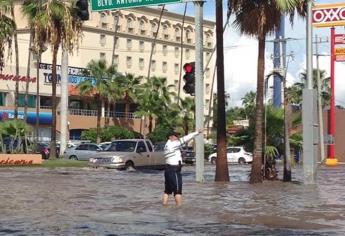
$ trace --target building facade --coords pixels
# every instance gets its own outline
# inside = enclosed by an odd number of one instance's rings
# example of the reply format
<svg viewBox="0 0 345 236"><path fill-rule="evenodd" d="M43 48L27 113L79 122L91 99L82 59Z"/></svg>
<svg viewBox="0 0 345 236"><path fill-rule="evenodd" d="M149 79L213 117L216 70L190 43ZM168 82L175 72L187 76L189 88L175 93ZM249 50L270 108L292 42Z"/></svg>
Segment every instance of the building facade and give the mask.
<svg viewBox="0 0 345 236"><path fill-rule="evenodd" d="M161 9L155 8L146 8L142 7L117 11L91 12L89 21L84 22L83 29L83 37L78 49L69 55L69 113L68 120L71 139L78 138L82 130L96 127L97 106L91 98L80 97L75 88L78 83L84 79L80 71L92 60L105 59L109 66L113 59L119 73L131 73L137 76L147 76L149 67L149 59L153 40L157 31ZM16 14L18 33L20 77L16 77L14 48L11 56L7 61L0 79L0 118L9 118L13 117L15 82L16 78L20 80L19 87L19 118L22 118L26 81L29 80L28 123L36 119L35 109L37 98L40 102L40 136L50 138L51 102L51 72L52 52L49 47L42 55L41 64L37 65L37 58L33 54L29 63L28 57L30 36L27 22L21 11L21 5L16 5ZM166 77L169 85L173 85L173 92L178 93L178 87L181 65L181 49L182 51L182 65L187 62L193 62L195 57L195 41L194 18L186 15L183 28L183 37L181 37L183 15L165 11L163 14L151 62L151 76ZM212 56L215 34L215 23L204 20L204 65L209 65L205 68L204 79L204 102L205 106L204 113L208 115L211 102L212 85L215 60ZM123 102L119 101L109 115L111 118L109 123L125 126L137 132L147 133L146 118L137 117L132 113L137 109L135 104L130 105L130 113L124 113L125 106ZM102 111L102 121L103 125L107 113L103 104ZM182 98L186 96L182 88L184 83L182 80L180 93ZM37 83L39 83L39 97L36 96ZM58 65L61 61L61 49L58 58ZM59 99L61 92L58 85L57 93ZM58 116L58 130L60 129ZM61 68L58 66L58 75ZM39 67L37 76L37 66Z"/></svg>

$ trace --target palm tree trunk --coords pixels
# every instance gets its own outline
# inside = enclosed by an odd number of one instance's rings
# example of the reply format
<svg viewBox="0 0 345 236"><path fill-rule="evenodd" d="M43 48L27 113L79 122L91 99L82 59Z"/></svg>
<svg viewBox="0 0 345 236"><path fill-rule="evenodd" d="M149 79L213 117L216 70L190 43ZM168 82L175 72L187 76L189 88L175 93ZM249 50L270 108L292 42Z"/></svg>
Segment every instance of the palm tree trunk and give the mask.
<svg viewBox="0 0 345 236"><path fill-rule="evenodd" d="M56 96L57 78L57 72L56 68L57 64L57 56L58 50L60 43L60 37L58 37L53 48L53 52L52 69L52 117L51 144L50 155L51 159L55 159L57 158L56 153L56 130L57 110L57 100Z"/></svg>
<svg viewBox="0 0 345 236"><path fill-rule="evenodd" d="M183 52L183 40L184 36L183 31L185 21L185 17L188 4L188 2L186 2L185 5L184 12L182 20L181 33L181 40L180 49L181 47L180 62L179 78L178 83L178 97L177 104L179 104L180 100L180 94L181 86L182 74Z"/></svg>
<svg viewBox="0 0 345 236"><path fill-rule="evenodd" d="M284 152L285 150L284 157L284 164L283 177L283 181L288 182L290 182L292 178L291 176L291 172L290 153L290 144L289 139L290 121L289 123L290 108L287 91L286 84L286 75L283 79L284 95L284 145Z"/></svg>
<svg viewBox="0 0 345 236"><path fill-rule="evenodd" d="M30 76L30 71L31 65L30 67L31 61L31 48L33 37L33 33L30 31L29 47L28 52L27 70L27 78L31 77ZM24 112L24 118L27 123L27 119L28 101L29 83L29 79L26 80L25 95Z"/></svg>
<svg viewBox="0 0 345 236"><path fill-rule="evenodd" d="M41 61L41 53L39 50L37 57L36 77L36 122L35 126L36 138L36 145L39 141L39 122L40 104L40 90L39 70L39 65Z"/></svg>
<svg viewBox="0 0 345 236"><path fill-rule="evenodd" d="M16 76L19 76L19 54L18 43L17 32L17 28L14 32L14 39L16 62L15 60L16 70ZM15 85L15 100L14 119L18 119L19 94L19 80L16 80ZM11 8L11 16L14 22L16 21L14 11L14 5L12 5Z"/></svg>
<svg viewBox="0 0 345 236"><path fill-rule="evenodd" d="M105 119L105 123L104 127L105 127L109 126L110 118L110 100L108 100L106 104L106 110Z"/></svg>
<svg viewBox="0 0 345 236"><path fill-rule="evenodd" d="M264 35L260 36L259 35L258 56L257 82L256 108L255 129L254 152L253 160L250 178L250 183L261 183L263 180L262 169L263 147L263 142L262 138L263 130L263 98L264 82L265 54L265 36Z"/></svg>
<svg viewBox="0 0 345 236"><path fill-rule="evenodd" d="M97 111L97 119L96 136L96 141L98 145L101 141L100 136L101 117L102 109L102 100L99 94L96 94L97 98L96 98L98 102Z"/></svg>
<svg viewBox="0 0 345 236"><path fill-rule="evenodd" d="M149 133L152 133L153 125L153 119L152 115L149 115L149 128L148 126L149 130Z"/></svg>
<svg viewBox="0 0 345 236"><path fill-rule="evenodd" d="M152 43L150 55L149 59L149 63L147 79L148 81L150 77L151 68L151 64L153 52L155 47L156 41L160 27L162 16L165 8L165 4L163 4L159 19L159 20L156 33L154 37L154 39Z"/></svg>
<svg viewBox="0 0 345 236"><path fill-rule="evenodd" d="M113 42L112 57L112 66L116 65L115 64L115 55L116 41L117 41L116 39L118 27L119 20L120 14L119 10L116 14L115 12L116 16L116 20L114 20L115 30L114 28ZM115 16L114 17L115 19Z"/></svg>
<svg viewBox="0 0 345 236"><path fill-rule="evenodd" d="M217 68L217 95L218 93L217 112L218 112L217 119L218 126L217 127L217 149L216 168L215 181L219 181L230 182L227 160L226 139L226 132L225 109L225 103L224 70L224 66L223 43L223 12L222 1L216 1L216 30L217 52L217 60L216 64Z"/></svg>

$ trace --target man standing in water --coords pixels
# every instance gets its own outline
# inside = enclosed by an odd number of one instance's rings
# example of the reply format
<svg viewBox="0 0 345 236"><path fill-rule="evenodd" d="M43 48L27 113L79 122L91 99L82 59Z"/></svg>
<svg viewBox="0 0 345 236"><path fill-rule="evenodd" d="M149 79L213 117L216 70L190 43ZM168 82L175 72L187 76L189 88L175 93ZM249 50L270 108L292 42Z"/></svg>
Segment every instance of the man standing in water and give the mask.
<svg viewBox="0 0 345 236"><path fill-rule="evenodd" d="M164 153L166 165L165 174L164 172L165 180L165 188L163 196L163 205L166 206L168 205L168 199L170 194L174 194L176 206L180 206L182 203L182 177L181 173L182 163L182 158L180 148L198 135L198 134L203 132L203 129L200 129L181 138L179 138L179 133L175 131L170 131L168 134L168 140L164 148Z"/></svg>

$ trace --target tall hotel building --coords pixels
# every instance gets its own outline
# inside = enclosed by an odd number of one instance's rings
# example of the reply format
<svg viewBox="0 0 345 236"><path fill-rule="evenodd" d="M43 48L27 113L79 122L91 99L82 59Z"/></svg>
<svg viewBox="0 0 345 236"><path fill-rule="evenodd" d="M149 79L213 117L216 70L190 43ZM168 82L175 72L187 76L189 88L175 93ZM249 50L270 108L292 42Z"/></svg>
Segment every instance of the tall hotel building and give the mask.
<svg viewBox="0 0 345 236"><path fill-rule="evenodd" d="M142 7L117 11L91 12L89 21L84 22L83 29L83 37L79 49L69 56L69 64L71 68L69 78L69 104L68 119L70 139L79 139L82 130L96 127L97 108L92 98L81 97L75 88L80 80L80 74L78 68L85 68L91 60L105 59L110 66L112 60L113 46L115 37L115 63L119 72L126 73L131 73L137 76L147 76L151 46L158 26L161 9L155 8L146 8ZM180 71L181 50L183 50L182 64L195 61L195 30L193 17L186 16L183 28L183 43L181 48L182 15L166 11L163 14L152 59L151 70L151 76L167 77L168 85L174 85L174 90L177 94ZM29 101L28 122L34 125L36 118L36 78L37 58L33 54L30 66L30 78L26 78L28 61L29 35L28 23L21 12L21 7L18 3L15 9L18 31L20 77L19 90L19 118L23 118L25 86L25 80L29 79ZM50 47L42 55L39 71L40 130L40 137L49 139L50 135L51 115L51 71L52 53ZM15 56L14 49L12 45L12 57L6 61L6 65L0 78L0 119L13 117L15 82ZM204 75L204 113L208 116L211 96L212 82L215 60L212 56L215 34L215 22L204 20L204 67L210 59ZM115 124L127 127L137 132L148 133L146 122L133 114L136 108L135 103L130 106L130 113L125 117L125 102L117 101L115 111L111 110L110 116L115 118L110 119L110 125ZM57 130L60 130L59 106L58 102ZM102 123L104 123L106 111L102 106ZM182 97L186 96L182 89L184 83L182 80L180 93ZM57 90L58 101L60 100L60 89L59 84ZM61 49L58 58L58 64L61 64ZM115 35L115 25L118 20L118 28Z"/></svg>

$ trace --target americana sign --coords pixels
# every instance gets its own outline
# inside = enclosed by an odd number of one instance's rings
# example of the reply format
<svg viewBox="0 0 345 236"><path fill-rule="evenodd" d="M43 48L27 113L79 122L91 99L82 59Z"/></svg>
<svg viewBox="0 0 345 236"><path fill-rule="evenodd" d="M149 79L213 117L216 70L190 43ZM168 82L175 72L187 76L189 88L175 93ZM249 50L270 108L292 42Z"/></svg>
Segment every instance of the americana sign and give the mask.
<svg viewBox="0 0 345 236"><path fill-rule="evenodd" d="M312 18L313 26L318 27L324 27L341 26L345 26L345 3L337 3L335 4L317 4L313 7L312 12Z"/></svg>
<svg viewBox="0 0 345 236"><path fill-rule="evenodd" d="M172 3L177 3L182 1L180 0L91 0L91 5L92 11L100 11L118 9L130 8L144 6L152 5L156 5Z"/></svg>

